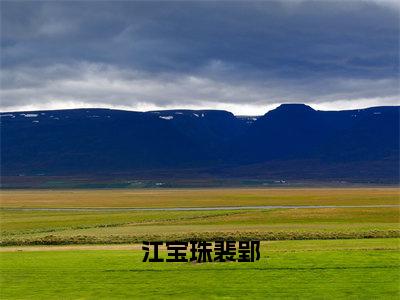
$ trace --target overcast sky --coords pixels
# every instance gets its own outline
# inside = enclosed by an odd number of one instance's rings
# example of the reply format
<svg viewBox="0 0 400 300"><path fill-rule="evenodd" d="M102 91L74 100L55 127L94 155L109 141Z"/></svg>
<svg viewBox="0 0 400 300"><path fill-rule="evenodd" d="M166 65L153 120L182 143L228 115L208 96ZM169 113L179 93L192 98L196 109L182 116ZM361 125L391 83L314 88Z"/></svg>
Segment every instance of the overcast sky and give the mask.
<svg viewBox="0 0 400 300"><path fill-rule="evenodd" d="M181 108L205 109L212 108L229 110L236 114L259 115L281 103L299 102L308 104L317 109L333 110L385 105L399 105L399 20L400 6L397 1L291 1L252 1L144 2L101 2L91 1L77 2L1 1L1 111L91 107L101 107L143 110Z"/></svg>

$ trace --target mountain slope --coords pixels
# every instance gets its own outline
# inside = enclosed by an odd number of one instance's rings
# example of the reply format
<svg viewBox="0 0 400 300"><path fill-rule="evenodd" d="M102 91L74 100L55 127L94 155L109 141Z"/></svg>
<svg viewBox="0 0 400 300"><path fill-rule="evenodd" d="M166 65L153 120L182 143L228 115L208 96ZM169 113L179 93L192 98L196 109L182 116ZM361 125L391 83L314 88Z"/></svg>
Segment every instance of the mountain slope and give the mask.
<svg viewBox="0 0 400 300"><path fill-rule="evenodd" d="M317 111L303 104L284 104L260 117L237 117L227 111L205 110L198 111L180 110L137 112L103 109L85 109L1 113L1 176L32 175L58 175L133 174L151 173L156 177L160 172L169 176L176 176L180 173L195 178L204 173L227 177L262 178L305 178L314 179L339 177L353 180L362 179L398 181L399 149L399 117L400 107L377 107L359 110L337 111Z"/></svg>
<svg viewBox="0 0 400 300"><path fill-rule="evenodd" d="M390 157L399 157L399 107L377 107L361 110L337 111L317 111L308 106L301 104L285 104L269 112L255 122L240 139L234 140L231 148L238 150L232 155L232 161L239 161L243 163L250 163L276 160L299 159L319 159L339 162L384 159Z"/></svg>

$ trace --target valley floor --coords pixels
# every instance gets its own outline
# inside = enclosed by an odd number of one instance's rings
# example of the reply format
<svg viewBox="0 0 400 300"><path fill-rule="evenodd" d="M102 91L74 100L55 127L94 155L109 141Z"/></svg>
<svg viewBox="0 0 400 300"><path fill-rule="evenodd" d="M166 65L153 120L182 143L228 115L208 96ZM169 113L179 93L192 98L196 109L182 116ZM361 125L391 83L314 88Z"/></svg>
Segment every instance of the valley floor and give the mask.
<svg viewBox="0 0 400 300"><path fill-rule="evenodd" d="M398 299L400 295L400 230L399 188L330 189L195 189L173 190L78 190L53 191L45 190L30 191L26 190L2 191L0 212L1 232L0 262L1 276L0 294L2 299L68 299L181 298L186 299L211 298L316 298ZM143 263L142 240L174 241L172 240L262 240L261 260L249 263ZM163 210L163 208L185 207L189 210ZM269 208L248 208L248 206L274 206ZM154 208L158 210L137 210L137 208ZM217 207L224 209L208 209Z"/></svg>

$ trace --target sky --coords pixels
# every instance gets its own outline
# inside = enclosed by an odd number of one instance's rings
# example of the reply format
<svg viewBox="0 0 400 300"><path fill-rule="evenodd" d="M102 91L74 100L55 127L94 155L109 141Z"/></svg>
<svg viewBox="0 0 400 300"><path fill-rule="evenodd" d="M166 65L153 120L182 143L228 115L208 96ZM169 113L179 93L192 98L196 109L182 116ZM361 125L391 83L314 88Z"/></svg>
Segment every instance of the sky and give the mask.
<svg viewBox="0 0 400 300"><path fill-rule="evenodd" d="M400 105L399 65L400 3L394 0L380 1L357 0L315 1L294 0L278 1L148 1L144 2L136 1L5 1L1 0L1 92L0 111L7 111L99 107L144 111L179 108L196 109L224 109L239 115L260 115L282 103L305 103L316 109L327 110L351 109L385 105Z"/></svg>

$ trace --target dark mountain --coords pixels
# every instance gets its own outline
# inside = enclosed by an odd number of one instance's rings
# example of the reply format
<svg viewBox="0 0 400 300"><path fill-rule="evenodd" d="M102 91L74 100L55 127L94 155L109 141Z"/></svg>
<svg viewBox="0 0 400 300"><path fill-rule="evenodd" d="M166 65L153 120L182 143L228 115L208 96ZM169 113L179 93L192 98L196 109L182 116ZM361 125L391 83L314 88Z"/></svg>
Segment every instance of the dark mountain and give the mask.
<svg viewBox="0 0 400 300"><path fill-rule="evenodd" d="M261 117L247 130L245 134L233 142L232 148L239 150L232 154L233 160L247 163L279 159L286 159L305 158L315 155L316 147L324 143L327 138L326 132L329 126L320 113L314 110L310 107L302 104L287 104L280 106Z"/></svg>
<svg viewBox="0 0 400 300"><path fill-rule="evenodd" d="M139 178L143 173L147 176L182 176L195 178L199 176L257 178L337 179L399 182L399 117L400 107L377 107L359 110L339 111L317 111L303 104L286 104L259 117L236 117L227 111L205 110L178 110L137 112L103 109L85 109L1 113L1 170L3 178L20 175L33 176L69 176L105 174L134 174Z"/></svg>
<svg viewBox="0 0 400 300"><path fill-rule="evenodd" d="M207 149L211 153L219 152L221 145L228 142L234 138L240 137L251 122L251 119L247 120L235 117L232 113L226 111L208 110L199 110L195 111L191 110L166 110L164 111L153 111L149 113L156 114L160 118L168 121L176 130L178 132L196 143L199 147Z"/></svg>
<svg viewBox="0 0 400 300"><path fill-rule="evenodd" d="M343 162L377 160L399 156L399 107L377 107L359 110L337 111L317 111L303 104L285 104L269 112L255 122L240 139L236 139L233 144L233 148L239 150L234 152L232 162L251 163L275 160L304 159L313 159L317 158L326 161L337 161Z"/></svg>

